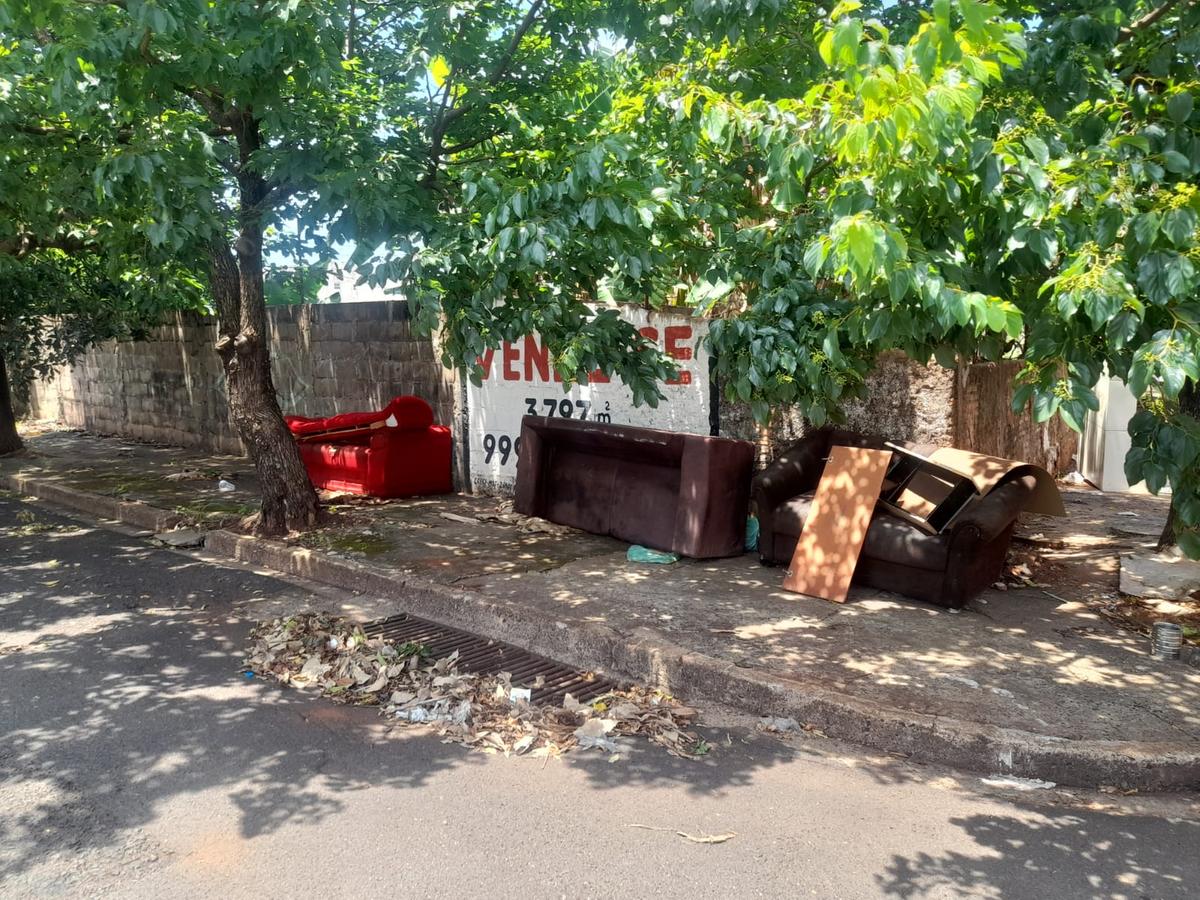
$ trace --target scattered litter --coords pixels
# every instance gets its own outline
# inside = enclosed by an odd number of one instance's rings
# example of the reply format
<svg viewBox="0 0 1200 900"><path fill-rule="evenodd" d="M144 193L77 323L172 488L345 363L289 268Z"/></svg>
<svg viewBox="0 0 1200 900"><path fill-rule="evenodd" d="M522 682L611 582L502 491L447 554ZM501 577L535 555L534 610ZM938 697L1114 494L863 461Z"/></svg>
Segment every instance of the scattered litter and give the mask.
<svg viewBox="0 0 1200 900"><path fill-rule="evenodd" d="M223 492L232 492L236 490L236 485L225 479L219 479L217 487L218 491Z"/></svg>
<svg viewBox="0 0 1200 900"><path fill-rule="evenodd" d="M978 689L981 685L976 681L963 675L948 673L939 673L936 677L947 680L958 682L974 689Z"/></svg>
<svg viewBox="0 0 1200 900"><path fill-rule="evenodd" d="M786 717L778 717L764 716L760 718L758 725L759 730L776 733L782 733L797 732L801 730L801 726L794 718Z"/></svg>
<svg viewBox="0 0 1200 900"><path fill-rule="evenodd" d="M445 741L460 743L486 752L536 756L558 755L574 748L595 748L614 755L620 748L615 738L640 734L676 756L694 760L705 756L712 748L689 728L699 715L696 709L680 705L662 693L640 688L611 692L583 704L567 693L560 707L531 704L532 687L514 686L509 672L486 676L463 673L458 668L458 653L432 660L420 645L367 637L359 625L326 614L306 614L272 620L255 628L246 663L251 672L300 688L314 688L336 702L378 707L381 714L400 722L435 727Z"/></svg>
<svg viewBox="0 0 1200 900"><path fill-rule="evenodd" d="M1086 479L1082 474L1075 469L1064 476L1062 479L1065 483L1075 485L1086 484Z"/></svg>
<svg viewBox="0 0 1200 900"><path fill-rule="evenodd" d="M825 733L811 724L798 722L794 718L784 717L762 716L756 726L757 730L775 734L787 734L803 732L810 735L822 738L828 737Z"/></svg>
<svg viewBox="0 0 1200 900"><path fill-rule="evenodd" d="M187 469L177 472L168 474L163 476L165 480L175 482L194 480L205 480L209 475L199 470L193 469Z"/></svg>
<svg viewBox="0 0 1200 900"><path fill-rule="evenodd" d="M737 836L737 832L725 832L717 834L706 834L702 833L694 834L671 828L646 825L631 822L627 827L651 831L670 832L691 842L703 844L718 844L726 842Z"/></svg>
<svg viewBox="0 0 1200 900"><path fill-rule="evenodd" d="M473 525L478 523L479 519L449 512L440 512L439 517L456 523Z"/></svg>
<svg viewBox="0 0 1200 900"><path fill-rule="evenodd" d="M1010 788L1023 791L1028 791L1054 788L1057 783L1015 776L1002 776L998 775L980 779L985 784L996 787Z"/></svg>
<svg viewBox="0 0 1200 900"><path fill-rule="evenodd" d="M993 693L1000 696L1008 698L1013 698L1014 694L1010 691L1006 689L995 687L990 687L989 690Z"/></svg>
<svg viewBox="0 0 1200 900"><path fill-rule="evenodd" d="M1119 787L1110 785L1100 785L1099 791L1106 794L1129 796L1136 795L1139 791L1136 789L1123 789Z"/></svg>
<svg viewBox="0 0 1200 900"><path fill-rule="evenodd" d="M613 719L605 719L591 718L573 732L581 748L585 749L596 748L612 753L617 752L618 748L615 742L606 736L616 727L617 722Z"/></svg>
<svg viewBox="0 0 1200 900"><path fill-rule="evenodd" d="M256 674L252 671L246 671L242 673L245 680L253 680Z"/></svg>
<svg viewBox="0 0 1200 900"><path fill-rule="evenodd" d="M534 516L530 516L514 512L511 499L500 503L494 512L487 512L481 513L476 516L477 521L501 524L515 527L522 532L544 534L555 536L567 536L581 533L579 529L553 522Z"/></svg>
<svg viewBox="0 0 1200 900"><path fill-rule="evenodd" d="M196 529L182 528L158 533L153 536L154 540L166 546L179 549L192 548L203 546L205 539L204 533Z"/></svg>
<svg viewBox="0 0 1200 900"><path fill-rule="evenodd" d="M654 550L638 545L632 545L627 552L627 560L631 562L658 564L672 564L679 561L679 554Z"/></svg>

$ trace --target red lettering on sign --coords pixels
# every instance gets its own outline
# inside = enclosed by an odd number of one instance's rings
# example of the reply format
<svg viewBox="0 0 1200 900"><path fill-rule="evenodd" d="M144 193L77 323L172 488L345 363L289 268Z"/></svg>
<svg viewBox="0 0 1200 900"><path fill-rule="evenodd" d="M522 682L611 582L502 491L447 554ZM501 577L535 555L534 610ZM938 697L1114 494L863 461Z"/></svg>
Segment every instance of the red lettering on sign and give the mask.
<svg viewBox="0 0 1200 900"><path fill-rule="evenodd" d="M680 346L680 342L690 340L694 334L691 326L675 326L666 326L664 340L666 354L672 358L681 361L691 360L693 356L693 348L686 346ZM684 368L679 370L677 377L666 380L667 385L688 385L692 383L692 373Z"/></svg>
<svg viewBox="0 0 1200 900"><path fill-rule="evenodd" d="M490 376L491 368L495 353L494 349L489 348L479 357L478 361L483 370L483 377L486 381Z"/></svg>
<svg viewBox="0 0 1200 900"><path fill-rule="evenodd" d="M639 329L639 332L642 336L649 340L657 343L659 337L659 333L657 329L651 326L647 326Z"/></svg>
<svg viewBox="0 0 1200 900"><path fill-rule="evenodd" d="M550 379L548 349L539 345L534 336L530 335L525 337L524 346L524 376L526 381L533 381L533 373L535 368L541 380L546 381Z"/></svg>
<svg viewBox="0 0 1200 900"><path fill-rule="evenodd" d="M610 383L611 379L603 373L602 369L598 369L588 375L588 383Z"/></svg>
<svg viewBox="0 0 1200 900"><path fill-rule="evenodd" d="M520 373L512 368L511 364L520 360L520 352L511 342L505 341L502 346L502 358L503 362L502 373L504 380L511 381L515 381L520 380Z"/></svg>
<svg viewBox="0 0 1200 900"><path fill-rule="evenodd" d="M678 360L689 360L694 356L691 346L679 346L681 341L690 341L693 335L693 330L691 326L672 325L665 328L665 350L668 356Z"/></svg>

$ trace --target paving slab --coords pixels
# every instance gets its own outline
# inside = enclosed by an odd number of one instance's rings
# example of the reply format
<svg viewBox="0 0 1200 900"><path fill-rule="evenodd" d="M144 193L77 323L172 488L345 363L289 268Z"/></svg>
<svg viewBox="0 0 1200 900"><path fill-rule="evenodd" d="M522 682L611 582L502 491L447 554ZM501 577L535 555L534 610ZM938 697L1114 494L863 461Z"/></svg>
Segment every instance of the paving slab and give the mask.
<svg viewBox="0 0 1200 900"><path fill-rule="evenodd" d="M1122 556L1120 562L1121 569L1120 586L1122 592L1137 597L1178 601L1191 599L1200 594L1200 562L1169 553L1142 553Z"/></svg>
<svg viewBox="0 0 1200 900"><path fill-rule="evenodd" d="M460 586L515 600L560 618L565 612L627 633L649 627L673 642L744 668L773 673L914 713L953 718L1074 740L1133 741L1200 741L1200 670L1150 658L1147 640L1111 625L1080 602L1058 600L1037 588L990 591L959 614L881 592L853 588L848 604L839 605L782 591L782 570L761 567L752 556L716 561L685 561L669 566L632 565L619 553L570 563L548 572L500 574L468 579Z"/></svg>

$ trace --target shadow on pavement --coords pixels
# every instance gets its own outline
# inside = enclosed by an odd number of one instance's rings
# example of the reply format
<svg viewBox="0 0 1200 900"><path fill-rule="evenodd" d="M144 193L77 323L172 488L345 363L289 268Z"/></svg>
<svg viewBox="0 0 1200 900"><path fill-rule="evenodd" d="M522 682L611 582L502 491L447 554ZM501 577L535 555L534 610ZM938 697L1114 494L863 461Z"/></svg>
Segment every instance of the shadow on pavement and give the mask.
<svg viewBox="0 0 1200 900"><path fill-rule="evenodd" d="M1046 897L1047 884L1055 884L1054 896L1100 898L1104 899L1195 897L1195 848L1200 847L1200 824L1134 816L1088 816L1020 805L1023 814L1011 816L975 815L950 819L973 844L971 853L948 851L894 857L877 881L885 896L912 898L929 896L1014 897ZM1063 881L1074 873L1075 884Z"/></svg>
<svg viewBox="0 0 1200 900"><path fill-rule="evenodd" d="M300 588L249 572L210 565L149 546L137 539L79 525L40 506L0 497L0 756L0 879L29 870L53 851L83 852L124 844L129 833L156 820L165 804L218 787L240 811L240 834L246 838L270 833L295 820L312 825L346 808L349 794L379 787L418 788L440 771L485 763L483 756L440 741L432 732L395 727L369 709L340 706L307 694L244 677L239 670L258 600L269 601L303 592ZM749 783L757 770L794 758L796 751L773 740L761 739L733 748L718 747L710 760L690 763L643 743L618 764L599 756L569 756L596 790L635 784L683 786L695 794L711 794Z"/></svg>

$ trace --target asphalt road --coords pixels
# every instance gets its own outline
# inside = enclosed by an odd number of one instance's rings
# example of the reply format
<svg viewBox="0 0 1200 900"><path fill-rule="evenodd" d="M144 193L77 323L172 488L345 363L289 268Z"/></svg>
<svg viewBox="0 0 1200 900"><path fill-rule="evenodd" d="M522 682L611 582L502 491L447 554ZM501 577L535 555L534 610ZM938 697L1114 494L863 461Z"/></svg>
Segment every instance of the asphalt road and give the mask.
<svg viewBox="0 0 1200 900"><path fill-rule="evenodd" d="M306 595L306 586L152 547L144 538L101 529L36 504L0 494L0 897L513 897L900 897L1200 897L1200 810L1194 797L1124 798L1051 791L1005 792L983 786L978 778L868 755L820 738L784 741L746 729L738 719L709 711L714 754L703 762L680 761L649 745L638 745L618 763L587 753L548 762L488 756L441 742L427 730L392 727L369 710L346 708L240 675L241 654L252 622L276 599ZM724 844L694 844L675 833L737 833Z"/></svg>

